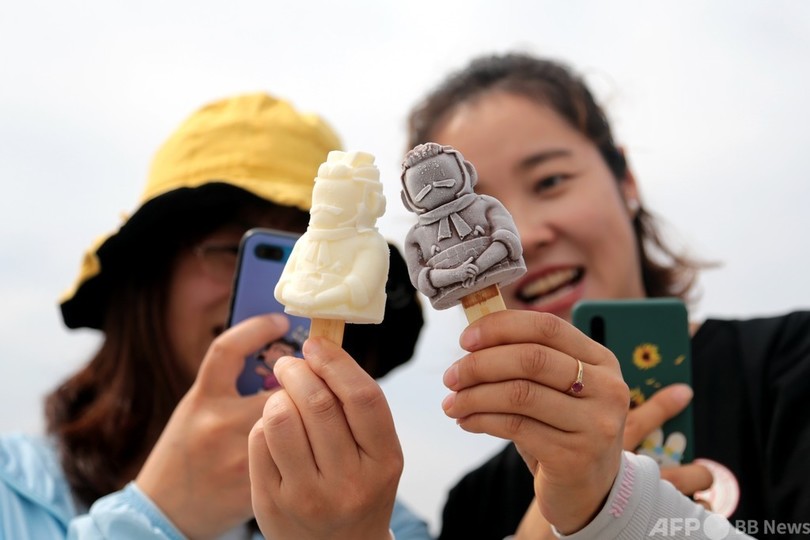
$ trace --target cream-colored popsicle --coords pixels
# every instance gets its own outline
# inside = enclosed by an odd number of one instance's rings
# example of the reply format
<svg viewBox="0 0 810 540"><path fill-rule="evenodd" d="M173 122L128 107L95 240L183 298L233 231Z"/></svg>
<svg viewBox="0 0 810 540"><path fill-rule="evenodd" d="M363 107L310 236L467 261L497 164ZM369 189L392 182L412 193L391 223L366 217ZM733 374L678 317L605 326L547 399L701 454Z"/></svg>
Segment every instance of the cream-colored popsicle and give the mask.
<svg viewBox="0 0 810 540"><path fill-rule="evenodd" d="M476 194L473 189L477 180L475 168L454 147L427 143L415 147L406 154L402 166L402 198L406 208L417 215L419 221L407 233L404 252L412 284L428 298L436 309L445 309L462 302L469 323L490 312L505 309L498 285L512 282L526 272L519 235L512 217L498 200L489 196Z"/></svg>
<svg viewBox="0 0 810 540"><path fill-rule="evenodd" d="M274 292L276 299L284 305L286 313L312 318L310 336L326 336L341 345L344 322L357 323L380 323L383 318L386 297L385 288L389 266L389 249L387 243L376 227L376 220L385 212L385 198L373 154L362 152L331 151L319 169L314 185L308 229L296 243L287 262Z"/></svg>

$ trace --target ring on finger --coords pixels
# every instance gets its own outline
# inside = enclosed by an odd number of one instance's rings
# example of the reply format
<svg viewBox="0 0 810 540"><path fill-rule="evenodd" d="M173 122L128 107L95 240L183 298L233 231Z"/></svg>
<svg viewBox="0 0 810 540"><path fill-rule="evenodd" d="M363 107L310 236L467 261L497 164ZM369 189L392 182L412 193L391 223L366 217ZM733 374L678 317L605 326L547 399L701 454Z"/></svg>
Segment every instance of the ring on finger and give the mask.
<svg viewBox="0 0 810 540"><path fill-rule="evenodd" d="M574 395L581 393L584 388L583 377L584 371L584 367L582 362L578 359L576 359L577 363L577 374L576 378L569 387L568 392Z"/></svg>

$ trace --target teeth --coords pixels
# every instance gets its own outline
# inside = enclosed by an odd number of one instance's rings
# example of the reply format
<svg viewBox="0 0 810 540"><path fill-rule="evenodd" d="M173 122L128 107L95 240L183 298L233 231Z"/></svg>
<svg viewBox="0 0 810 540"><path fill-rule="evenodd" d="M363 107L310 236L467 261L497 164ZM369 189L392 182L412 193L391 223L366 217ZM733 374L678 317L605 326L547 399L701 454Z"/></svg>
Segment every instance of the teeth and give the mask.
<svg viewBox="0 0 810 540"><path fill-rule="evenodd" d="M578 269L566 269L546 274L520 290L521 296L529 298L544 295L566 283L572 281L578 274Z"/></svg>

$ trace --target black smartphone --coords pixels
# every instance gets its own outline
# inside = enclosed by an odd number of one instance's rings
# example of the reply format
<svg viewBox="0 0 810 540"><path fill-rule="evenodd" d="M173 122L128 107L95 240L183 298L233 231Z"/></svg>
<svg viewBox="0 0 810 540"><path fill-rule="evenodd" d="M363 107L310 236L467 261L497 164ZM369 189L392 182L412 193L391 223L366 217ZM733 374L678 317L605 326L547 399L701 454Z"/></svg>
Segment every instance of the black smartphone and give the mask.
<svg viewBox="0 0 810 540"><path fill-rule="evenodd" d="M685 383L691 386L691 345L687 311L683 302L676 298L652 298L635 300L587 300L575 305L572 317L574 325L593 339L610 349L620 362L623 377L630 388L632 408L644 402L658 389L673 383ZM652 457L663 467L692 462L694 451L692 421L692 404L655 431L642 442L637 452Z"/></svg>
<svg viewBox="0 0 810 540"><path fill-rule="evenodd" d="M231 300L228 327L232 326L250 317L271 312L284 312L284 307L274 298L274 290L295 243L300 236L292 233L264 228L255 228L246 232L240 243L236 275ZM278 357L291 355L301 357L301 348L309 333L310 318L289 316L291 329L280 339L268 344L245 358L244 367L235 383L241 395L248 395L279 386L273 372L273 367Z"/></svg>

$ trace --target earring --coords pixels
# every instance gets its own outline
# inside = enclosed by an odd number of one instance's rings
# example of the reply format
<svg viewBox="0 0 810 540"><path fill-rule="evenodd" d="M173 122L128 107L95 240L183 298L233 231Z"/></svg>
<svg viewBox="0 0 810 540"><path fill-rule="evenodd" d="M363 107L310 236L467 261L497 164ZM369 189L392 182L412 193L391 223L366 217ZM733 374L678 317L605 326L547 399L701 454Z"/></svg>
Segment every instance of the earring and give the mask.
<svg viewBox="0 0 810 540"><path fill-rule="evenodd" d="M627 208L632 216L635 217L638 212L639 212L640 208L640 202L636 198L631 198L626 201Z"/></svg>

